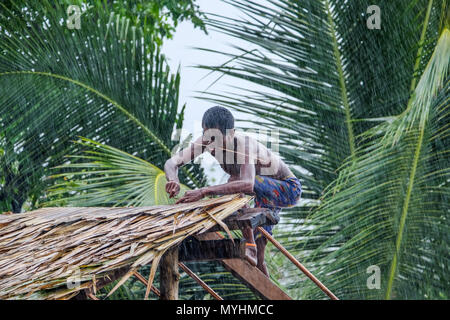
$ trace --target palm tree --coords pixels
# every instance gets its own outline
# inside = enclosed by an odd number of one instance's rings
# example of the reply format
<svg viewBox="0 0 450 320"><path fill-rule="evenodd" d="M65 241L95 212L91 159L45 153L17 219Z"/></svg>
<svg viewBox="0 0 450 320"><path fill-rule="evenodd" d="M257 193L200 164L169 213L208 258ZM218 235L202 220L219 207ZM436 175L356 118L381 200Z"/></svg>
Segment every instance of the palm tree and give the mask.
<svg viewBox="0 0 450 320"><path fill-rule="evenodd" d="M276 235L287 247L308 264L312 271L341 298L448 298L448 260L443 250L449 245L445 214L448 210L448 145L446 141L448 116L448 67L447 8L444 3L436 1L398 1L381 6L381 30L369 30L366 25L367 9L373 3L363 0L345 2L334 0L306 1L276 0L258 1L224 0L244 12L243 18L210 17L207 25L246 42L245 46L233 46L234 53L222 53L230 60L219 66L199 66L215 72L249 81L260 86L261 90L241 93L210 93L207 99L250 115L252 120L244 120L252 124L263 123L268 129L279 130L281 155L301 180L304 188L302 205L284 213ZM300 298L322 298L323 294L299 277L298 271L281 261L274 252L270 268L284 272L274 274L281 280L296 277L300 280L285 282L291 289L291 294ZM380 266L381 272L381 290L368 290L366 269L372 265Z"/></svg>
<svg viewBox="0 0 450 320"><path fill-rule="evenodd" d="M211 19L208 24L257 46L255 50L241 48L242 54L229 54L234 66L204 67L251 81L266 89L240 95L212 94L209 99L258 117L268 129L280 129L280 153L301 179L304 186L304 205L285 212L276 235L286 246L303 259L315 274L341 298L447 298L448 277L446 251L448 244L448 224L445 214L448 210L448 83L449 39L445 20L446 6L432 1L399 1L382 9L382 30L368 30L365 23L368 1L340 2L336 0L304 1L272 0L265 2L229 0L248 14L246 19ZM34 194L30 187L23 193L16 187L37 185L48 168L61 163L63 155L72 154L71 161L60 167L59 183L52 188L53 201L85 201L125 205L167 200L154 191L162 184L160 167L174 145L170 140L174 121L181 127L183 115L161 108L171 104L170 81L156 82L150 75L169 76L162 61L145 34L135 36L138 29L127 28L126 20L86 12L85 18L91 25L90 30L71 31L61 28L49 28L58 25L64 11L45 2L46 18L33 13L41 11L29 4L30 27L18 17L18 7L0 17L1 38L4 49L0 58L1 119L0 158L5 169L8 195ZM290 290L291 295L301 298L323 298L322 294L307 282L295 280L299 273L274 255L270 258L272 275ZM370 290L367 286L367 267L372 265L381 268L381 290ZM202 173L192 166L182 175L186 188L201 185ZM210 283L220 286L220 279L232 280L214 272ZM58 105L47 114L42 112L43 96L48 105ZM70 147L59 148L60 141L78 140ZM149 115L138 107L151 103L152 107ZM41 137L40 124L53 129ZM37 158L50 144L52 154ZM47 134L50 138L45 144L38 144ZM80 146L89 149L85 155L80 154ZM251 296L244 290L236 297ZM95 116L97 132L91 130ZM75 192L76 197L65 197L68 192ZM163 91L165 98L154 100ZM70 66L67 61L81 61ZM148 85L140 87L138 79Z"/></svg>
<svg viewBox="0 0 450 320"><path fill-rule="evenodd" d="M447 217L450 191L449 187L450 163L447 155L449 151L448 111L449 85L450 29L445 28L441 35L434 52L419 81L406 110L399 115L367 131L363 136L366 140L357 151L357 159L346 164L339 178L326 192L318 209L309 217L315 228L311 234L313 238L323 239L311 254L311 261L319 265L320 273L324 275L331 274L329 282L337 291L350 297L391 298L415 299L434 298L448 298L449 282L448 265L449 225ZM366 271L371 265L381 269L379 291L364 286L369 275Z"/></svg>
<svg viewBox="0 0 450 320"><path fill-rule="evenodd" d="M81 29L68 29L65 20L67 16L66 8L52 2L25 1L18 4L1 5L0 18L0 165L0 210L20 212L25 201L30 201L30 208L38 207L45 196L42 191L49 185L49 181L42 178L50 173L48 169L62 163L64 155L79 153L79 145L70 142L82 136L116 147L150 162L160 168L177 142L171 140L174 130L182 128L184 108L178 113L178 92L180 77L179 73L172 75L151 34L144 33L141 28L129 24L129 20L109 11L99 4L85 11L81 17ZM198 165L192 165L183 170L181 180L190 187L201 186L205 181Z"/></svg>

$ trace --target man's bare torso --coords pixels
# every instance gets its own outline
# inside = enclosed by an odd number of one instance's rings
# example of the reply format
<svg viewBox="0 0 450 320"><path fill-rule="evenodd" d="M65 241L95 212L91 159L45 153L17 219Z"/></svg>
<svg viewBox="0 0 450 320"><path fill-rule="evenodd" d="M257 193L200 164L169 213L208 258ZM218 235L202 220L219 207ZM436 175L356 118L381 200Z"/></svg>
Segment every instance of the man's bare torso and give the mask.
<svg viewBox="0 0 450 320"><path fill-rule="evenodd" d="M243 163L255 164L255 174L258 175L269 176L273 178L281 180L290 177L294 177L293 173L281 159L262 144L256 140L248 136L237 134L235 133L234 142L228 143L225 146L205 147L204 151L208 152L214 156L224 171L231 176L230 177L229 181L237 180L240 176L240 170Z"/></svg>

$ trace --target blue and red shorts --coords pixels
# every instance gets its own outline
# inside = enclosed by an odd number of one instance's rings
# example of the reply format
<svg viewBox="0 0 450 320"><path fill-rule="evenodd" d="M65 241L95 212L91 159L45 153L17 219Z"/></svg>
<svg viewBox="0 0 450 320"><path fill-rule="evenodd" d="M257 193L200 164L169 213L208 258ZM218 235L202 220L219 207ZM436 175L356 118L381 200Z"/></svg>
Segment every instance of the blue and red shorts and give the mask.
<svg viewBox="0 0 450 320"><path fill-rule="evenodd" d="M275 218L279 221L279 213L282 208L294 206L300 198L302 190L300 181L295 177L291 177L281 180L276 179L266 176L262 176L256 175L254 184L255 200L255 207L267 208L271 209ZM263 226L265 230L272 234L273 225ZM261 236L261 232L255 232L255 239Z"/></svg>

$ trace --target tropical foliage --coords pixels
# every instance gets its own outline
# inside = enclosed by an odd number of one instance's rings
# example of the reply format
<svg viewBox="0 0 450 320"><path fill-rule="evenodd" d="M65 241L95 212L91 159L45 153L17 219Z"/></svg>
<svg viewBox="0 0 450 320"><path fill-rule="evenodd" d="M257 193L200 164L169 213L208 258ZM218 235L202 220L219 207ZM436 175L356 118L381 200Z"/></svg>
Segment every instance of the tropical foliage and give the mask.
<svg viewBox="0 0 450 320"><path fill-rule="evenodd" d="M449 280L448 265L450 261L447 253L449 241L448 205L450 192L449 185L450 164L448 156L450 143L448 133L449 66L450 48L450 29L445 29L427 66L418 83L412 99L406 110L389 121L372 128L362 135L366 140L357 151L356 161L348 163L340 178L327 190L320 208L309 217L316 227L311 236L323 240L312 254L311 260L320 265L320 274L332 274L329 282L336 291L355 298L363 294L372 298L408 298L412 299L435 298L447 298ZM364 272L371 264L381 268L381 290L360 290L368 275ZM329 230L342 226L331 235Z"/></svg>
<svg viewBox="0 0 450 320"><path fill-rule="evenodd" d="M226 2L242 10L245 15L239 19L214 16L207 21L207 25L245 42L243 46L233 46L234 52L224 53L229 62L219 66L200 66L209 70L248 81L261 86L261 90L243 91L241 95L216 92L210 94L207 99L251 115L250 125L261 123L273 130L279 130L281 155L291 165L302 182L304 190L301 205L284 213L276 236L317 274L320 279L341 298L448 298L448 258L445 251L449 244L447 215L448 211L448 80L449 44L445 3L434 1L398 1L386 3L374 1L296 1L284 0L252 1L230 0ZM274 275L289 286L292 294L299 298L323 298L323 294L300 276L298 271L275 256L271 261L271 270L285 270ZM369 276L366 271L371 264L381 268L381 290L369 290L366 281ZM379 5L382 19L381 30L367 28L368 6Z"/></svg>
<svg viewBox="0 0 450 320"><path fill-rule="evenodd" d="M178 141L172 141L172 132L182 126L184 109L178 114L178 91L180 78L179 73L172 75L153 40L152 34L143 32L142 28L130 25L129 20L100 10L89 9L82 15L83 23L81 29L70 30L65 26L66 9L56 3L44 1L39 3L30 1L9 7L1 4L0 19L0 122L1 126L0 139L0 210L19 212L26 201L29 208L39 207L41 199L47 200L43 191L52 182L43 178L52 173L49 168L62 164L64 155L80 152L79 145L70 142L81 136L112 146L139 157L161 168ZM181 179L190 187L204 184L203 176L197 165L191 165L181 172Z"/></svg>
<svg viewBox="0 0 450 320"><path fill-rule="evenodd" d="M448 264L449 160L448 122L450 41L448 7L445 2L430 0L369 1L307 0L223 0L243 11L244 17L235 18L210 15L206 25L245 42L242 47L235 45L232 53L215 52L207 47L202 50L225 55L229 61L219 66L199 66L217 73L250 81L262 90L208 93L206 99L250 115L247 127L263 125L266 129L279 131L281 155L301 180L303 187L303 199L299 206L283 212L281 223L276 229L276 237L341 299L385 298L449 298L449 280ZM183 110L177 113L179 74L171 75L157 44L172 32L156 19L147 24L136 18L161 13L150 5L134 2L121 7L119 1L113 1L110 10L102 10L104 2L98 1L84 11L81 30L69 30L65 25L66 7L46 1L24 1L17 4L7 0L0 7L0 211L20 211L26 202L26 209L52 204L77 205L139 206L170 201L162 190L165 177L160 169L171 152L186 142L172 141L173 130L183 126ZM291 296L304 299L326 298L323 294L274 250L268 258L272 279L288 290ZM219 293L232 298L255 298L250 292L222 270L205 263L189 266ZM200 187L205 183L204 174L194 163L180 172L184 188ZM208 298L190 279L183 278L182 298ZM375 4L381 8L381 29L367 29L368 7ZM128 283L114 294L119 298L140 296L143 289L135 282ZM380 268L380 289L370 289L367 270L371 265ZM158 1L160 8L179 10L169 1ZM178 8L189 8L190 1L184 1ZM189 14L171 17L194 17Z"/></svg>
<svg viewBox="0 0 450 320"><path fill-rule="evenodd" d="M73 161L68 164L54 167L57 169L63 168L67 172L51 175L49 179L64 178L62 182L52 186L48 191L53 200L45 202L45 206L63 205L76 206L96 206L100 205L112 207L119 206L143 206L174 203L174 199L170 199L165 191L166 180L164 171L150 163L115 148L82 137L78 143L84 147L82 155L66 156ZM184 193L189 188L182 184L180 192ZM87 160L80 162L76 159ZM66 196L60 198L61 194Z"/></svg>

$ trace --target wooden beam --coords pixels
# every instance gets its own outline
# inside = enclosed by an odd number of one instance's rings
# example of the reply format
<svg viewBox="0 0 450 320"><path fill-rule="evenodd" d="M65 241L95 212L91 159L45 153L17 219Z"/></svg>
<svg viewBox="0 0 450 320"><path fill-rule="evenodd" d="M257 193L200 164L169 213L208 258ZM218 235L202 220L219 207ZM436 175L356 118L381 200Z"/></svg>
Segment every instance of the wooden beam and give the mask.
<svg viewBox="0 0 450 320"><path fill-rule="evenodd" d="M148 286L148 282L137 270L136 272L135 270L134 275L138 280L139 281L147 287ZM152 285L151 287L151 291L155 293L159 298L160 296L160 292L157 288Z"/></svg>
<svg viewBox="0 0 450 320"><path fill-rule="evenodd" d="M245 208L247 209L242 209L223 220L224 222L230 230L238 230L242 229L246 227L250 227L253 229L259 226L266 225L272 225L278 222L274 216L271 210L264 208ZM223 229L218 225L216 225L207 231L223 231Z"/></svg>
<svg viewBox="0 0 450 320"><path fill-rule="evenodd" d="M237 258L245 258L245 240L238 239L233 241L230 239L210 240L200 241L194 237L189 237L182 242L179 247L179 261L200 261L217 260Z"/></svg>
<svg viewBox="0 0 450 320"><path fill-rule="evenodd" d="M219 261L223 266L257 295L263 299L270 300L293 300L257 268L252 266L245 259L225 259ZM220 239L220 236L216 233L210 232L209 233L205 233L196 236L197 239L204 240L211 240Z"/></svg>
<svg viewBox="0 0 450 320"><path fill-rule="evenodd" d="M293 300L291 298L268 278L257 268L253 266L245 260L239 259L226 259L222 261L222 265L229 271L238 279L257 295L263 299L268 300Z"/></svg>
<svg viewBox="0 0 450 320"><path fill-rule="evenodd" d="M179 266L193 279L212 296L217 300L223 300L217 293L202 280L191 270L185 265L183 263L179 262Z"/></svg>
<svg viewBox="0 0 450 320"><path fill-rule="evenodd" d="M179 282L180 277L178 263L178 246L170 249L162 256L160 264L160 300L178 300L178 296Z"/></svg>

